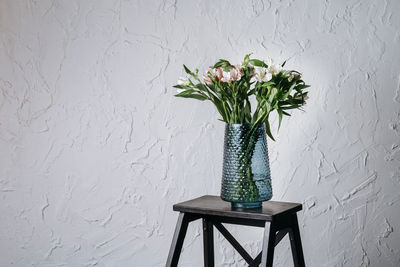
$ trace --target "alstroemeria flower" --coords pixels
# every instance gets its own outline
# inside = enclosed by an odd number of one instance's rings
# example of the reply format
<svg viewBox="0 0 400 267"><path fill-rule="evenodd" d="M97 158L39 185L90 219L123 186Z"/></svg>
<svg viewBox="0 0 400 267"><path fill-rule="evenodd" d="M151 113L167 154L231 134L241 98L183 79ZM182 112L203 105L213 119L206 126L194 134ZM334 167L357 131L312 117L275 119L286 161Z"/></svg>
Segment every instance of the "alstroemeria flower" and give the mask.
<svg viewBox="0 0 400 267"><path fill-rule="evenodd" d="M177 82L178 85L189 85L189 79L185 77L180 77Z"/></svg>
<svg viewBox="0 0 400 267"><path fill-rule="evenodd" d="M233 67L230 70L230 74L231 80L236 81L240 80L243 75L244 74L242 69L241 69L240 65L237 65Z"/></svg>
<svg viewBox="0 0 400 267"><path fill-rule="evenodd" d="M294 74L292 73L288 73L290 74L286 77L288 77L288 81L291 82L292 82L292 81L294 78Z"/></svg>
<svg viewBox="0 0 400 267"><path fill-rule="evenodd" d="M253 78L255 74L255 67L253 66L249 66L250 70L250 74Z"/></svg>
<svg viewBox="0 0 400 267"><path fill-rule="evenodd" d="M223 71L223 76L221 80L223 82L231 82L231 73L232 72L228 71L229 72Z"/></svg>
<svg viewBox="0 0 400 267"><path fill-rule="evenodd" d="M294 72L290 72L288 79L289 82L292 82L294 80L296 81L301 79L301 75L298 73Z"/></svg>
<svg viewBox="0 0 400 267"><path fill-rule="evenodd" d="M215 70L217 80L220 81L223 79L223 68L219 67Z"/></svg>
<svg viewBox="0 0 400 267"><path fill-rule="evenodd" d="M177 82L178 85L187 86L188 86L190 82L188 78L184 77L180 77ZM178 94L183 92L187 89L177 88L177 90L176 90Z"/></svg>
<svg viewBox="0 0 400 267"><path fill-rule="evenodd" d="M277 64L273 64L275 65L270 65L268 68L268 72L272 74L273 75L277 75L282 69L281 65Z"/></svg>
<svg viewBox="0 0 400 267"><path fill-rule="evenodd" d="M272 79L272 75L268 70L267 68L259 67L255 67L255 73L254 77L255 77L257 81L262 82L267 82L271 80Z"/></svg>
<svg viewBox="0 0 400 267"><path fill-rule="evenodd" d="M203 79L206 83L207 84L211 84L212 82L211 78L216 78L216 69L211 67L210 67L207 72L203 75Z"/></svg>
<svg viewBox="0 0 400 267"><path fill-rule="evenodd" d="M210 67L208 71L207 72L207 73L211 79L211 77L216 77L217 71L215 68Z"/></svg>
<svg viewBox="0 0 400 267"><path fill-rule="evenodd" d="M282 70L282 66L279 64L274 63L273 59L269 57L268 56L267 62L268 68L268 72L272 74L272 75L276 75Z"/></svg>
<svg viewBox="0 0 400 267"><path fill-rule="evenodd" d="M207 73L203 75L203 79L206 84L211 84L212 83L211 79L209 75L209 73Z"/></svg>

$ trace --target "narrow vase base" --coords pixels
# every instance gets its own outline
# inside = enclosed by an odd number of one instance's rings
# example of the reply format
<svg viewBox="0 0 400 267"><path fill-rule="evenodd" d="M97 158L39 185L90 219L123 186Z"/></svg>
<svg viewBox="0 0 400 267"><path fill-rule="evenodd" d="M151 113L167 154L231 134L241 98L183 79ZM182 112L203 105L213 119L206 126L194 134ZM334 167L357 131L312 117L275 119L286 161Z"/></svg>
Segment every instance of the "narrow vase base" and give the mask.
<svg viewBox="0 0 400 267"><path fill-rule="evenodd" d="M262 202L231 202L232 208L248 209L257 208L261 208L262 206Z"/></svg>

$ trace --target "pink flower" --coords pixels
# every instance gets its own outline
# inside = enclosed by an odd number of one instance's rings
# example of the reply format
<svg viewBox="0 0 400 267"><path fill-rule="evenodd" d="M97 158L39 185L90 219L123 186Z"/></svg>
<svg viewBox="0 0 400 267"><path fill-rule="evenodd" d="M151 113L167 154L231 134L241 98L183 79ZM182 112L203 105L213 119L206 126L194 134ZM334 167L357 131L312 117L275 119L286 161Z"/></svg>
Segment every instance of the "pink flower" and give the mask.
<svg viewBox="0 0 400 267"><path fill-rule="evenodd" d="M224 76L223 73L223 69L222 67L218 67L216 70L216 77L218 81L221 81L222 80Z"/></svg>
<svg viewBox="0 0 400 267"><path fill-rule="evenodd" d="M291 72L289 75L288 80L290 82L294 81L292 80L296 81L301 79L301 74L295 72Z"/></svg>
<svg viewBox="0 0 400 267"><path fill-rule="evenodd" d="M215 77L218 81L225 82L229 83L233 81L237 81L241 79L241 78L244 74L244 72L239 65L234 66L230 67L229 71L225 71L223 67L219 67L215 69L211 69L207 72L207 76L208 77L204 76L204 80L208 83L210 77Z"/></svg>
<svg viewBox="0 0 400 267"><path fill-rule="evenodd" d="M236 81L240 80L244 73L240 66L238 65L235 66L230 69L230 81Z"/></svg>

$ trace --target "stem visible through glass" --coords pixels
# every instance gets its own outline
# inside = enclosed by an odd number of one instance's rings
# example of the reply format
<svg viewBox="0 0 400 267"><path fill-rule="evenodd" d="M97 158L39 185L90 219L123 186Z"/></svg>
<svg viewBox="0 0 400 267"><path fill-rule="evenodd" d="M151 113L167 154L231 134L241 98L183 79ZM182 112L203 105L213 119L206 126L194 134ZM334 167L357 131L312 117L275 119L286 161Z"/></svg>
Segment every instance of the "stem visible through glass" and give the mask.
<svg viewBox="0 0 400 267"><path fill-rule="evenodd" d="M253 154L254 154L255 146L259 136L259 129L252 130L255 128L250 127L250 129L244 131L243 141L241 145L242 154L240 152L238 173L239 177L236 188L237 192L233 194L241 196L248 202L254 202L258 201L259 197L259 192L258 188L253 179L253 175L251 167Z"/></svg>

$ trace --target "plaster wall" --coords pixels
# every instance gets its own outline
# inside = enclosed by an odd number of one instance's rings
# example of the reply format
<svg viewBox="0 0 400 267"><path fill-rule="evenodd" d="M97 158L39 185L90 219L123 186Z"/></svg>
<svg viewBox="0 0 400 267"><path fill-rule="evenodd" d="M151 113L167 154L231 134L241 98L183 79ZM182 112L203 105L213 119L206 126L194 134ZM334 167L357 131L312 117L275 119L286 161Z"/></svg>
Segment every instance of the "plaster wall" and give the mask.
<svg viewBox="0 0 400 267"><path fill-rule="evenodd" d="M307 266L400 266L400 1L391 0L339 1L328 0L280 1L127 1L47 1L2 0L0 7L0 266L164 266L177 217L171 208L174 203L207 194L219 194L222 160L224 126L211 104L175 98L172 86L182 73L182 64L203 70L221 57L239 63L245 54L251 52L258 58L272 57L280 61L288 59L287 67L301 71L305 80L312 85L307 106L284 120L280 131L276 133L276 120L273 127L277 141L269 143L274 195L273 199L303 203L305 209L298 214ZM196 222L189 229L180 263L184 266L202 266L202 241L200 224ZM216 266L245 266L245 262L220 235L216 234ZM256 256L261 246L261 229L229 227L251 253ZM293 266L287 239L277 247L275 266Z"/></svg>

